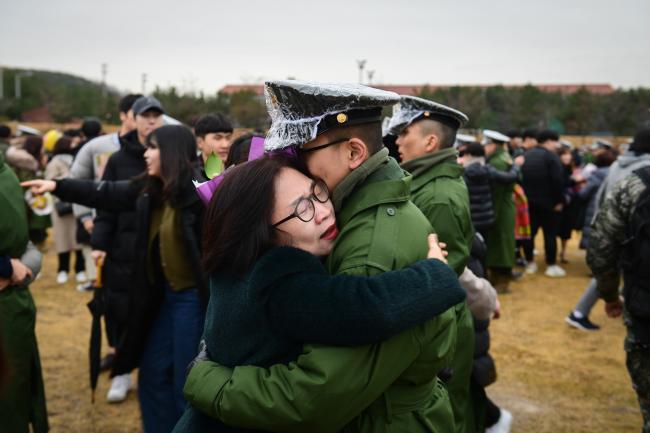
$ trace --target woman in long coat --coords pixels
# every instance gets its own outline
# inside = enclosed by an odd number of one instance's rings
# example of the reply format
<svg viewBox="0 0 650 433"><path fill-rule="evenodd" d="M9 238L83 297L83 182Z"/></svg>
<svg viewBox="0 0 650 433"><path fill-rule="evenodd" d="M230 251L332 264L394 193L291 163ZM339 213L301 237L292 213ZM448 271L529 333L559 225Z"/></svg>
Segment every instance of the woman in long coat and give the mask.
<svg viewBox="0 0 650 433"><path fill-rule="evenodd" d="M77 226L75 217L72 212L72 205L55 198L55 208L51 215L54 235L54 243L58 258L57 283L62 284L67 282L70 262L70 254L75 253L75 271L78 283L86 280L84 258L76 239ZM68 178L73 160L72 139L62 136L55 144L52 158L46 167L44 177L49 180Z"/></svg>

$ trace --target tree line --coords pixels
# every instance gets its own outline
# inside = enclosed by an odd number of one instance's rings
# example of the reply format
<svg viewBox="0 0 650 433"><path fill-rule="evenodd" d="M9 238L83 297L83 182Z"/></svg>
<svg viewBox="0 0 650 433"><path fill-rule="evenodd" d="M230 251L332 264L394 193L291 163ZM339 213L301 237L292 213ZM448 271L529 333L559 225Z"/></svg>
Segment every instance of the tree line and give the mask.
<svg viewBox="0 0 650 433"><path fill-rule="evenodd" d="M617 135L633 135L639 127L650 127L650 88L618 89L609 95L593 94L583 88L570 95L544 92L531 85L520 87L472 87L460 86L432 89L424 88L419 95L461 110L469 116L468 129L488 128L502 131L527 128L552 128L563 134L584 135L598 133ZM107 123L119 123L117 104L121 95L116 89L69 74L36 70L30 71L4 68L3 79L4 98L0 100L0 118L19 121L23 113L34 108L47 107L55 122L68 122L88 116L94 116ZM190 125L202 114L210 112L221 112L229 115L237 126L259 130L267 128L270 122L263 99L251 91L228 94L180 93L175 87L156 88L152 94L160 100L170 116ZM21 74L21 99L15 98L14 74Z"/></svg>

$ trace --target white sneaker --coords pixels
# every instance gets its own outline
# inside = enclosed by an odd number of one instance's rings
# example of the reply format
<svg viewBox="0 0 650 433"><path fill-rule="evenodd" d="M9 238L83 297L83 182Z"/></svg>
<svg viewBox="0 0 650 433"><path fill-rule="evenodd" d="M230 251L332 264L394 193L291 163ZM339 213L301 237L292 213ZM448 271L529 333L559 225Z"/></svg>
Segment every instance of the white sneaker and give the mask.
<svg viewBox="0 0 650 433"><path fill-rule="evenodd" d="M76 280L78 283L82 283L87 281L87 277L84 271L82 271L76 274Z"/></svg>
<svg viewBox="0 0 650 433"><path fill-rule="evenodd" d="M508 411L504 409L500 409L500 416L498 422L486 430L486 433L509 433L512 422L512 414Z"/></svg>
<svg viewBox="0 0 650 433"><path fill-rule="evenodd" d="M555 278L560 277L565 277L566 273L564 269L563 269L557 265L549 265L545 271L545 275L549 277Z"/></svg>
<svg viewBox="0 0 650 433"><path fill-rule="evenodd" d="M59 284L65 284L68 280L68 273L64 271L59 271L57 275L56 282Z"/></svg>
<svg viewBox="0 0 650 433"><path fill-rule="evenodd" d="M107 394L107 401L110 403L118 403L124 401L132 387L132 382L130 374L125 374L123 375L119 375L114 377L112 381L111 386Z"/></svg>
<svg viewBox="0 0 650 433"><path fill-rule="evenodd" d="M529 262L526 266L525 272L527 273L525 274L534 274L538 271L538 267L536 263L534 262Z"/></svg>

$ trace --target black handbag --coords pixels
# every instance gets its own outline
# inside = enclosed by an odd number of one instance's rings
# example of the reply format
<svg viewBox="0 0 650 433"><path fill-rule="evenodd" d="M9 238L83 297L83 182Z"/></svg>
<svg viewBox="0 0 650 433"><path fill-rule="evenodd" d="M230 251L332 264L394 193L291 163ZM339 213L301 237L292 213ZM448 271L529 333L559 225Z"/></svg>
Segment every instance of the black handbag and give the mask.
<svg viewBox="0 0 650 433"><path fill-rule="evenodd" d="M55 204L55 209L58 215L61 217L71 214L72 214L73 209L72 204L68 202L58 201Z"/></svg>

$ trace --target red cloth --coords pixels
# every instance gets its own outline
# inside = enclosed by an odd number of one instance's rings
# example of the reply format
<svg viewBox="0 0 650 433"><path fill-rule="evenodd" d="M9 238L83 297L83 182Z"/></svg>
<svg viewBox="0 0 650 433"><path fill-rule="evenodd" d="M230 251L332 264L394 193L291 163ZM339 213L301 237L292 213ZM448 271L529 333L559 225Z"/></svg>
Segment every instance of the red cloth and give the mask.
<svg viewBox="0 0 650 433"><path fill-rule="evenodd" d="M520 184L514 184L513 193L516 213L515 214L515 240L527 240L531 238L531 228L528 204L528 200L523 189Z"/></svg>

